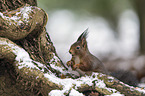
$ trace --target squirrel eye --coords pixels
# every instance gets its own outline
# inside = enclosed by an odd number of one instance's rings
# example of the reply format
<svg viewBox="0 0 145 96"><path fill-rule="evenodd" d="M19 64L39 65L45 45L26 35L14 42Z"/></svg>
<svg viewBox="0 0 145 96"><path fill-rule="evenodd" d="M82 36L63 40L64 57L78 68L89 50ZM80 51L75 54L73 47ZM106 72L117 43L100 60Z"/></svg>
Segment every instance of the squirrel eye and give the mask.
<svg viewBox="0 0 145 96"><path fill-rule="evenodd" d="M79 45L78 47L77 45L76 49L80 49Z"/></svg>

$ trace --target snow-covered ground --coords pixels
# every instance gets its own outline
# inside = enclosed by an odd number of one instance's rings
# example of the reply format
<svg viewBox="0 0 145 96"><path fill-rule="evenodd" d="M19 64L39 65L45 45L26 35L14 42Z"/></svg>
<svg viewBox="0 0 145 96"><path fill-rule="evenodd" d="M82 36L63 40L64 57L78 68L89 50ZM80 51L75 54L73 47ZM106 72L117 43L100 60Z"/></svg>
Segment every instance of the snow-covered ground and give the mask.
<svg viewBox="0 0 145 96"><path fill-rule="evenodd" d="M118 30L119 32L119 38L115 38L113 30L109 27L109 24L104 18L100 17L94 17L86 16L80 17L73 13L67 10L59 10L49 13L48 17L47 31L49 34L53 42L58 54L63 61L64 62L68 61L71 58L69 53L68 52L69 49L71 45L72 44L76 41L80 34L87 28L89 28L89 35L87 40L88 42L88 46L91 52L92 53L96 56L98 57L100 54L105 56L106 54L113 53L113 55L118 56L120 56L129 57L135 55L136 51L138 50L139 34L139 22L137 17L134 11L130 10L127 10L120 15ZM125 55L123 54L121 53L125 53Z"/></svg>

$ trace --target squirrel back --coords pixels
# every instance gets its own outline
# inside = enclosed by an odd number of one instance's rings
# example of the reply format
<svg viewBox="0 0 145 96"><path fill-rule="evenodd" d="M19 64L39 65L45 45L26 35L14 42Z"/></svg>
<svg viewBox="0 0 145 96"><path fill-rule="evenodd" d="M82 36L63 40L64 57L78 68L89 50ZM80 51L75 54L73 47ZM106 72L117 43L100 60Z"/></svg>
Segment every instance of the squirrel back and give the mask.
<svg viewBox="0 0 145 96"><path fill-rule="evenodd" d="M98 58L91 54L88 48L86 38L87 40L88 33L88 29L86 29L79 37L76 42L71 45L69 52L72 56L72 59L69 61L68 61L67 65L71 65L72 69L77 70L75 69L80 69L82 71L87 73L96 72L106 73L107 75L107 72L103 64Z"/></svg>

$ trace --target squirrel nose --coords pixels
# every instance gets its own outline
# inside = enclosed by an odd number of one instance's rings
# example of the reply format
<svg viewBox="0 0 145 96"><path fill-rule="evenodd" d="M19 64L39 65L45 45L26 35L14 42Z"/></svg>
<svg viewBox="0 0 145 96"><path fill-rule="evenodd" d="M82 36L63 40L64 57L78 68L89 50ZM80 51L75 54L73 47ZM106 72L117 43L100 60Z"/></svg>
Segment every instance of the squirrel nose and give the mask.
<svg viewBox="0 0 145 96"><path fill-rule="evenodd" d="M72 54L72 50L69 50L69 53Z"/></svg>

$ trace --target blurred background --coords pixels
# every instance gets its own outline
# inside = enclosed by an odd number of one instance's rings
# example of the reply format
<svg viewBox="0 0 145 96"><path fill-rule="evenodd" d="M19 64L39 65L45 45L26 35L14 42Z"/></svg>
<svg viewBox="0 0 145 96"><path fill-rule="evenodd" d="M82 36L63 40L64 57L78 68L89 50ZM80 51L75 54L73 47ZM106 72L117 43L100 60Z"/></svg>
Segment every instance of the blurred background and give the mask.
<svg viewBox="0 0 145 96"><path fill-rule="evenodd" d="M70 61L71 56L68 52L69 49L72 44L76 41L79 36L85 29L89 28L89 35L87 40L89 49L91 52L93 54L103 61L106 65L110 66L109 64L123 70L131 70L136 74L138 73L133 70L141 71L141 69L137 67L139 66L145 68L144 58L145 50L145 5L145 0L60 0L37 0L38 2L38 6L45 10L48 14L47 32L48 32L59 56L65 64L69 59ZM129 66L134 66L134 69L130 69L132 68L125 65L134 64ZM114 62L116 65L112 65ZM119 67L116 66L118 64ZM111 69L109 70L113 70L115 69ZM145 74L145 72L141 74Z"/></svg>

